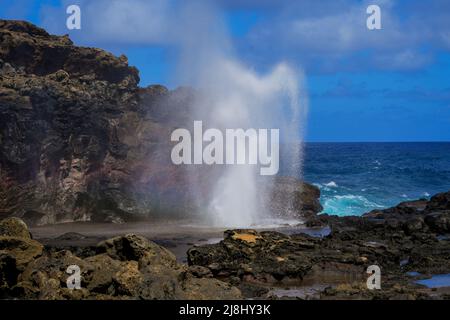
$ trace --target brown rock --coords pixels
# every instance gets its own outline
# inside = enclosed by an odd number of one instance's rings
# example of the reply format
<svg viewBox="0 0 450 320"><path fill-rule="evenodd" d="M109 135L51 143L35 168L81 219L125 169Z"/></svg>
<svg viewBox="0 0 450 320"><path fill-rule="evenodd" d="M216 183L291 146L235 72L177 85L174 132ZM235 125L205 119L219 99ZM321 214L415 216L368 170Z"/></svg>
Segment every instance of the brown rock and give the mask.
<svg viewBox="0 0 450 320"><path fill-rule="evenodd" d="M138 261L128 261L123 264L118 272L116 272L113 278L115 285L117 294L122 295L126 295L138 297L140 288L143 281L143 276L139 270Z"/></svg>
<svg viewBox="0 0 450 320"><path fill-rule="evenodd" d="M176 258L170 251L152 242L141 236L129 234L128 235L116 237L111 239L106 240L98 244L98 252L107 254L114 259L125 261L132 260L139 261L140 265L159 265L168 267L172 267L176 266Z"/></svg>
<svg viewBox="0 0 450 320"><path fill-rule="evenodd" d="M43 251L43 246L38 242L34 240L30 239L13 237L5 236L0 236L0 252L5 252L15 258L18 268L22 268L26 266L30 262L42 255Z"/></svg>
<svg viewBox="0 0 450 320"><path fill-rule="evenodd" d="M7 218L0 221L0 236L6 236L22 238L27 239L31 239L31 236L27 226L21 219L14 217L10 217L12 218Z"/></svg>

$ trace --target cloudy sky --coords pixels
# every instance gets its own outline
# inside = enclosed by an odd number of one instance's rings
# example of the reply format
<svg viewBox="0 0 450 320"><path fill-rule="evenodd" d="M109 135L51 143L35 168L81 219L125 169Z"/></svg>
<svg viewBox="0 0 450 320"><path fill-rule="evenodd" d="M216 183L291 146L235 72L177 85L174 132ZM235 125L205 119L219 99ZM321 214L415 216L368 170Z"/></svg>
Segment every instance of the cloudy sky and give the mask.
<svg viewBox="0 0 450 320"><path fill-rule="evenodd" d="M176 76L174 70L182 59L182 47L189 43L204 43L216 50L227 50L241 62L258 73L266 72L279 62L286 62L304 71L306 91L309 97L309 114L306 133L307 141L450 141L450 0L423 0L373 0L367 1L345 0L320 1L240 0L196 1L176 0L0 0L0 18L28 20L56 34L69 34L77 45L101 47L114 53L127 55L131 64L137 66L141 74L141 86L158 83L172 88L189 83ZM66 7L71 4L78 4L82 11L82 30L66 30ZM382 30L368 30L366 26L366 9L372 3L381 7ZM204 46L198 45L199 58Z"/></svg>

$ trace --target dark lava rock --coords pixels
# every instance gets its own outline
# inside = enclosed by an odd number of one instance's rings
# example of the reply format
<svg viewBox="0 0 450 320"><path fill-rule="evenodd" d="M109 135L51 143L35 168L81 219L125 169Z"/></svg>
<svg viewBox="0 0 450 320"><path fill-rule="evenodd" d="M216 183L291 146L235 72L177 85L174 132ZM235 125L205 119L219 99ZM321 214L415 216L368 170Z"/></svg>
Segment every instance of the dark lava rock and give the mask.
<svg viewBox="0 0 450 320"><path fill-rule="evenodd" d="M17 282L17 278L20 272L17 268L15 258L11 255L5 252L0 252L0 298L4 299L5 298L9 298L12 292L12 289Z"/></svg>
<svg viewBox="0 0 450 320"><path fill-rule="evenodd" d="M114 259L126 261L129 260L133 260L148 264L157 264L169 266L174 266L176 263L176 258L170 251L143 237L132 234L117 237L100 242L97 247L98 253L105 253Z"/></svg>
<svg viewBox="0 0 450 320"><path fill-rule="evenodd" d="M363 215L365 218L378 220L382 224L384 223L396 228L400 226L409 234L413 234L431 231L440 234L444 234L450 232L450 192L445 192L434 195L429 201L424 199L413 201L403 202L394 207L381 210L374 210Z"/></svg>
<svg viewBox="0 0 450 320"><path fill-rule="evenodd" d="M447 211L440 211L432 213L426 215L425 219L425 223L429 226L430 229L437 233L442 234L450 233L450 210L445 210Z"/></svg>
<svg viewBox="0 0 450 320"><path fill-rule="evenodd" d="M97 247L99 252L94 252L90 255L82 258L67 250L44 249L42 245L36 241L23 238L0 236L0 297L5 298L34 299L144 299L236 299L242 298L240 290L228 283L213 278L208 269L199 266L190 268L177 263L175 257L166 249L140 236L130 234L125 236L112 238L99 243ZM68 289L67 282L69 275L66 268L74 264L80 268L81 276L81 289Z"/></svg>
<svg viewBox="0 0 450 320"><path fill-rule="evenodd" d="M312 267L311 261L309 257L303 255L302 250L305 245L312 246L315 244L295 239L280 233L268 231L259 233L254 230L231 230L225 232L223 241L218 244L204 245L191 248L188 252L188 264L192 266L197 265L204 266L211 270L212 274L219 278L235 276L249 281L270 282L280 281L284 279L301 279Z"/></svg>
<svg viewBox="0 0 450 320"><path fill-rule="evenodd" d="M87 75L91 75L97 80L102 80L114 83L119 83L126 81L128 86L134 86L139 82L139 78L137 69L128 66L126 57L117 58L110 54L102 50L90 48L75 47L70 39L66 36L59 37L50 35L44 30L24 21L16 21L0 20L0 36L1 40L0 54L0 58L16 67L21 68L28 74L34 74L38 76L43 76L55 73L64 70L68 75L76 77Z"/></svg>
<svg viewBox="0 0 450 320"><path fill-rule="evenodd" d="M428 202L426 206L425 210L429 212L445 210L450 210L450 191L448 192L440 193L433 196L431 198Z"/></svg>
<svg viewBox="0 0 450 320"><path fill-rule="evenodd" d="M87 237L82 234L74 232L67 232L55 238L55 240L62 241L76 241L86 239L86 238Z"/></svg>
<svg viewBox="0 0 450 320"><path fill-rule="evenodd" d="M320 191L317 187L292 177L277 177L273 177L273 181L267 182L270 186L270 193L266 196L270 199L269 206L270 212L281 217L305 218L308 219L315 217L323 208L320 203Z"/></svg>
<svg viewBox="0 0 450 320"><path fill-rule="evenodd" d="M200 266L208 268L214 277L238 285L247 297L254 297L264 293L267 286L300 286L312 281L319 284L338 279L338 285L329 287L312 298L329 299L419 299L444 298L444 293L440 294L414 284L406 274L409 270L429 275L436 274L445 274L450 272L450 241L438 236L448 232L449 211L446 194L441 194L430 201L420 200L407 203L402 203L395 207L371 212L361 217L348 216L344 217L325 215L314 216L305 222L314 225L328 225L331 230L330 234L322 238L315 238L302 234L287 235L275 232L248 230L230 230L225 232L223 241L216 244L202 245L191 248L188 252L188 262L191 267ZM368 290L365 282L367 278L366 270L369 265L377 265L382 269L383 290Z"/></svg>

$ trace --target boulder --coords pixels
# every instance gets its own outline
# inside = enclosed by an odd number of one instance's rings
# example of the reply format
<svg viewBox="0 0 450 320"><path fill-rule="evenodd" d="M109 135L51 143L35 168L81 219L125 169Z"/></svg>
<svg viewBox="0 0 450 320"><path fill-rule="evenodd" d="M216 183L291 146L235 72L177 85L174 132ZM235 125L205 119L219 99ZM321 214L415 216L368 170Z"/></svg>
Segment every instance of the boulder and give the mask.
<svg viewBox="0 0 450 320"><path fill-rule="evenodd" d="M133 234L128 234L126 235L117 237L103 241L97 245L98 253L105 253L114 259L125 261L133 260L138 262L143 265L151 265L155 266L159 265L169 267L174 267L176 264L176 257L170 251L143 237Z"/></svg>
<svg viewBox="0 0 450 320"><path fill-rule="evenodd" d="M0 221L0 236L6 236L22 238L27 239L31 239L31 235L29 231L27 226L24 221L20 219L15 217L11 217L11 218L4 219Z"/></svg>
<svg viewBox="0 0 450 320"><path fill-rule="evenodd" d="M428 202L425 210L428 212L441 211L446 210L450 210L450 191L447 192L439 193L431 197L431 198Z"/></svg>
<svg viewBox="0 0 450 320"><path fill-rule="evenodd" d="M26 265L38 257L42 255L44 247L38 242L34 240L30 239L14 237L4 236L0 236L0 252L5 252L10 255L14 258L19 269L23 269Z"/></svg>
<svg viewBox="0 0 450 320"><path fill-rule="evenodd" d="M292 177L275 177L272 179L268 178L265 183L268 187L264 192L270 200L269 205L270 212L281 217L304 218L308 219L313 217L323 210L323 208L320 203L320 190L315 186Z"/></svg>
<svg viewBox="0 0 450 320"><path fill-rule="evenodd" d="M95 293L111 295L115 294L115 289L113 281L115 274L119 272L122 268L122 262L118 260L112 259L109 255L105 254L101 254L89 257L84 260L89 266L89 271L86 275L85 279L86 287L91 293Z"/></svg>
<svg viewBox="0 0 450 320"><path fill-rule="evenodd" d="M28 262L22 270L18 270L15 266L15 257L11 255L0 255L0 267L1 293L14 297L32 299L236 299L241 298L241 293L236 287L213 278L208 269L200 267L188 268L177 263L173 255L169 251L142 237L130 234L125 236L112 238L102 242L98 246L99 253L82 259L76 256L72 252L65 250L44 252L41 256ZM81 275L81 290L68 289L66 282L69 276L66 272L69 265L76 265L80 267Z"/></svg>
<svg viewBox="0 0 450 320"><path fill-rule="evenodd" d="M128 261L123 263L120 269L114 274L113 281L115 286L116 294L121 295L139 297L141 285L144 277L139 270L139 266L137 261Z"/></svg>
<svg viewBox="0 0 450 320"><path fill-rule="evenodd" d="M188 264L192 266L196 265L208 268L213 275L218 278L227 277L237 277L242 280L273 283L278 281L295 279L301 280L312 267L312 263L311 259L303 254L301 249L305 246L305 242L301 241L297 241L288 236L281 233L268 231L260 232L248 229L230 230L224 233L224 240L217 244L197 246L188 250Z"/></svg>

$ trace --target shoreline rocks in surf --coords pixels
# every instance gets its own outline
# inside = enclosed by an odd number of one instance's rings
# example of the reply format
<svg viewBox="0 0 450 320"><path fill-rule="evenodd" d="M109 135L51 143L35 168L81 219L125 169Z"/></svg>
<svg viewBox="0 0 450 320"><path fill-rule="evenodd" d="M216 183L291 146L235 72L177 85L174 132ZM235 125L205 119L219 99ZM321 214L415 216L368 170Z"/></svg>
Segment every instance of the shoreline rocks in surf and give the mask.
<svg viewBox="0 0 450 320"><path fill-rule="evenodd" d="M239 289L227 283L208 276L206 268L190 267L177 263L174 255L166 249L140 236L132 234L117 237L100 242L93 251L88 249L85 257L81 258L66 249L45 248L38 242L30 238L25 224L21 221L18 229L18 218L8 218L1 221L0 248L0 299L38 299L42 300L83 299L100 299L105 300L128 299L242 299ZM69 289L66 282L69 276L67 268L74 265L80 267L81 289Z"/></svg>
<svg viewBox="0 0 450 320"><path fill-rule="evenodd" d="M195 246L188 251L188 265L207 267L216 278L228 281L241 288L242 292L254 297L267 292L264 288L273 287L300 286L313 280L321 284L328 282L331 274L347 286L332 286L318 293L314 298L355 298L374 299L409 298L414 299L431 298L433 293L413 283L407 273L414 271L426 275L450 273L450 242L448 236L449 230L450 192L434 195L428 202L422 200L406 203L402 203L395 207L380 211L371 212L361 217L348 216L344 217L321 215L313 218L308 224L315 225L328 225L331 229L331 233L323 238L317 238L301 234L286 235L278 232L268 231L258 232L254 230L230 230L225 232L223 240L216 244ZM371 265L377 265L382 269L383 290L368 290L365 284L367 277L366 269ZM446 291L440 298L448 297Z"/></svg>

